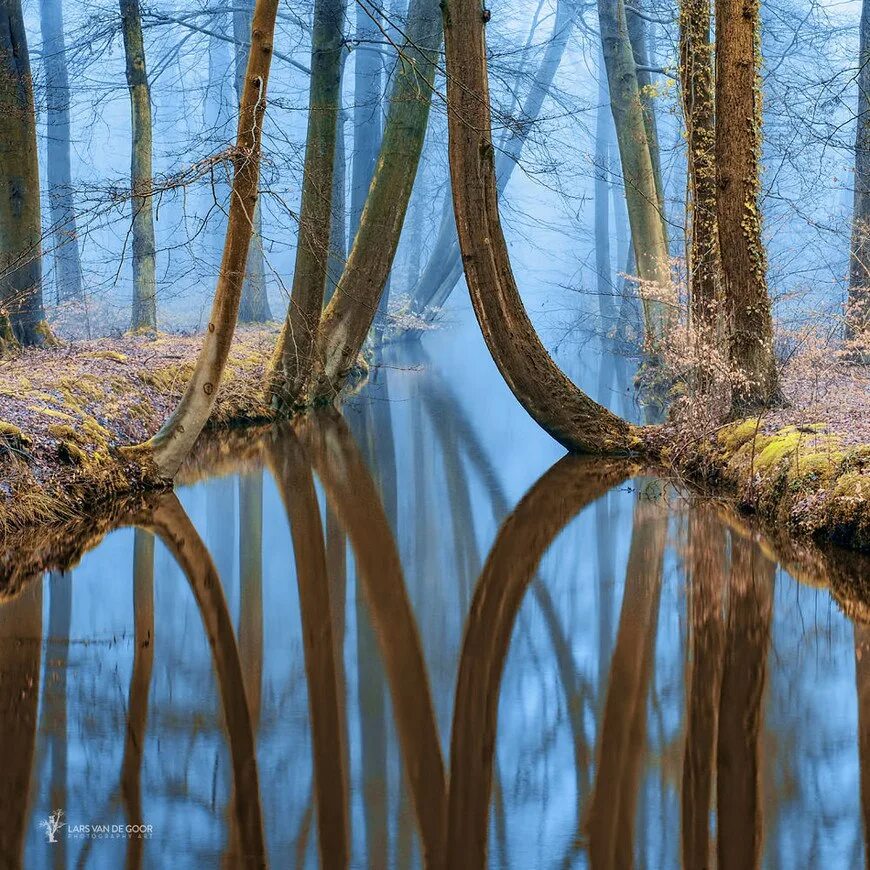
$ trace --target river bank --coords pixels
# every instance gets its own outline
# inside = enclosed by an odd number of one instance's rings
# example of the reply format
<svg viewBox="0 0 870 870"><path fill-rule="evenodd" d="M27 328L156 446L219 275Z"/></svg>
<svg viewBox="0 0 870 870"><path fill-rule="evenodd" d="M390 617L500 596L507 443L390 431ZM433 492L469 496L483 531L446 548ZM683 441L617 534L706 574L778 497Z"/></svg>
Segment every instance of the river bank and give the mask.
<svg viewBox="0 0 870 870"><path fill-rule="evenodd" d="M143 441L157 430L184 390L200 341L198 336L158 335L73 343L56 348L30 351L0 360L0 536L37 535L35 530L82 520L86 524L100 505L155 487L143 469L120 455L117 448ZM650 461L703 487L710 495L729 498L741 512L756 514L767 526L798 541L829 543L864 552L870 551L870 412L860 398L867 389L865 370L854 367L811 394L799 392L803 379L782 379L790 393L788 406L768 415L702 431L680 424L649 431ZM263 405L263 372L274 345L277 328L239 328L209 426L210 430L270 421L269 409Z"/></svg>

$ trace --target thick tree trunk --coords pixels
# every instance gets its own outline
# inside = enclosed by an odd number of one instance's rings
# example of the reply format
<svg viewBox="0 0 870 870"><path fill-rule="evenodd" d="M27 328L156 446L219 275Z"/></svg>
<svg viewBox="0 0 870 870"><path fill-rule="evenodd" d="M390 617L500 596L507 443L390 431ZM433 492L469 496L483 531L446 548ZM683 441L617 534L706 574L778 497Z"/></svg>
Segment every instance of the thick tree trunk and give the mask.
<svg viewBox="0 0 870 870"><path fill-rule="evenodd" d="M721 307L719 239L716 210L717 206L714 103L713 50L710 39L711 0L682 0L679 21L680 78L686 131L688 164L689 235L686 255L690 305L690 324L697 351L703 363L705 349L713 347Z"/></svg>
<svg viewBox="0 0 870 870"><path fill-rule="evenodd" d="M156 328L156 258L152 198L153 178L152 155L152 124L150 92L143 41L139 0L119 0L126 65L126 76L130 95L132 136L131 177L133 217L131 234L133 281L133 295L131 329Z"/></svg>
<svg viewBox="0 0 870 870"><path fill-rule="evenodd" d="M346 6L345 0L315 0L312 41L308 123L302 195L293 283L286 318L272 364L271 403L276 409L289 410L296 403L311 373L314 351L323 304L330 252L332 199L334 191L333 176L337 126L339 113L342 54L342 30Z"/></svg>
<svg viewBox="0 0 870 870"><path fill-rule="evenodd" d="M42 291L41 213L37 142L31 69L20 0L0 0L0 177L2 184L0 191L0 350L7 344L38 345L51 338L45 319Z"/></svg>
<svg viewBox="0 0 870 870"><path fill-rule="evenodd" d="M763 701L771 627L775 566L754 542L733 535L727 623L718 719L716 792L718 828L717 835L718 867L725 870L761 867L762 846L762 796L760 776L761 760L761 734L763 726Z"/></svg>
<svg viewBox="0 0 870 870"><path fill-rule="evenodd" d="M600 29L611 102L624 180L627 206L643 305L647 340L654 352L664 337L668 320L667 309L662 300L670 295L671 287L669 252L660 203L660 193L649 123L642 99L633 49L629 36L623 0L599 0L598 7Z"/></svg>
<svg viewBox="0 0 870 870"><path fill-rule="evenodd" d="M773 343L772 312L766 284L766 258L761 235L760 176L762 108L759 73L760 59L760 20L758 0L716 0L716 90L715 99L716 133L717 211L726 315L728 319L729 355L735 379L733 402L735 410L741 412L765 406L776 400L778 392Z"/></svg>
<svg viewBox="0 0 870 870"><path fill-rule="evenodd" d="M437 58L442 36L438 0L414 0L410 9L402 55L390 100L390 109L376 170L348 261L338 287L322 317L317 346L316 371L309 390L308 401L334 398L357 359L373 320L396 253L427 127ZM282 355L292 352L285 340Z"/></svg>
<svg viewBox="0 0 870 870"><path fill-rule="evenodd" d="M239 117L237 141L234 157L234 173L224 252L208 326L193 374L179 405L158 433L149 441L131 450L150 452L159 475L170 480L174 476L210 416L226 362L235 328L252 229L252 217L257 203L262 127L266 106L267 84L272 54L272 43L278 0L257 0L252 29L251 49Z"/></svg>
<svg viewBox="0 0 870 870"><path fill-rule="evenodd" d="M519 163L524 145L540 114L543 103L552 85L566 48L575 22L577 11L573 3L561 0L557 4L552 34L514 124L500 142L496 168L498 191L502 195L514 170ZM449 190L445 196L439 233L425 269L412 293L417 309L425 312L427 319L432 320L444 305L462 275L462 263ZM518 89L522 84L518 79L513 86Z"/></svg>
<svg viewBox="0 0 870 870"><path fill-rule="evenodd" d="M587 397L565 376L549 356L526 313L512 272L508 251L500 223L493 152L483 18L478 4L471 0L448 0L444 8L447 69L450 163L456 222L473 307L491 355L517 399L543 429L569 449L590 452L624 452L633 449L638 438L633 427Z"/></svg>
<svg viewBox="0 0 870 870"><path fill-rule="evenodd" d="M82 278L71 175L70 110L70 94L63 27L63 0L40 0L40 13L47 108L46 112L47 134L47 178L54 249L53 253L57 301L80 298L82 294Z"/></svg>
<svg viewBox="0 0 870 870"><path fill-rule="evenodd" d="M861 356L870 357L870 0L863 0L860 27L858 66L858 99L855 150L854 199L847 315L847 338L858 342L858 349Z"/></svg>
<svg viewBox="0 0 870 870"><path fill-rule="evenodd" d="M245 269L245 275L239 312L239 321L245 323L262 323L270 321L272 317L266 288L261 209L258 201L253 213L253 229ZM235 48L235 87L240 113L243 97L246 71L249 59L249 47L252 42L252 25L255 7L254 0L238 0L233 7L233 29Z"/></svg>

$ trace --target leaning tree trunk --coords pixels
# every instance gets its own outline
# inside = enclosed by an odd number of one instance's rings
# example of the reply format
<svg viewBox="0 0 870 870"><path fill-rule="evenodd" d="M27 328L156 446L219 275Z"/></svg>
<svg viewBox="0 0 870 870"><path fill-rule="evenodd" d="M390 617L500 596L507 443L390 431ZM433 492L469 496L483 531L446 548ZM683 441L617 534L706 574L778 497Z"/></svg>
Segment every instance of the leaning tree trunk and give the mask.
<svg viewBox="0 0 870 870"><path fill-rule="evenodd" d="M858 68L858 103L855 148L854 199L847 315L847 338L861 343L858 349L864 356L870 356L870 2L863 0L861 17Z"/></svg>
<svg viewBox="0 0 870 870"><path fill-rule="evenodd" d="M55 283L58 301L81 298L82 292L82 278L72 186L70 150L70 94L63 27L63 0L40 0L40 15L43 44L43 61L45 70L47 141L46 149L48 189L54 248Z"/></svg>
<svg viewBox="0 0 870 870"><path fill-rule="evenodd" d="M629 37L623 0L599 0L598 9L602 44L625 187L625 192L638 276L642 283L641 289L648 342L654 351L664 337L667 323L667 310L661 299L670 293L671 283L668 247L656 178L656 170L633 50Z"/></svg>
<svg viewBox="0 0 870 870"><path fill-rule="evenodd" d="M344 379L355 364L373 320L394 259L414 181L427 126L436 64L442 36L438 0L414 0L411 6L399 65L390 101L390 109L377 166L362 216L342 278L322 317L317 342L314 376L308 390L307 401L333 398L338 392ZM294 351L287 342L288 334L286 330L278 351L285 360Z"/></svg>
<svg viewBox="0 0 870 870"><path fill-rule="evenodd" d="M346 7L346 0L316 0L314 8L307 139L293 284L285 322L272 367L271 402L274 407L286 410L294 405L310 374L319 322L322 310L330 255L334 163L339 110L343 37L342 30Z"/></svg>
<svg viewBox="0 0 870 870"><path fill-rule="evenodd" d="M149 441L131 450L150 454L158 475L172 479L210 416L229 352L237 318L252 230L252 217L257 204L262 127L266 106L267 84L273 49L272 45L278 0L257 0L252 27L251 46L238 124L237 142L234 154L234 171L224 251L207 331L191 378L179 405L158 433Z"/></svg>
<svg viewBox="0 0 870 870"><path fill-rule="evenodd" d="M697 350L702 363L714 340L720 305L719 288L719 240L716 213L717 194L716 187L713 50L710 40L711 0L682 0L680 11L680 75L687 141L690 221L687 257L687 269L690 304L690 323Z"/></svg>
<svg viewBox="0 0 870 870"><path fill-rule="evenodd" d="M38 345L51 338L45 319L42 296L41 216L35 114L30 63L20 0L0 0L0 177L2 184L0 191L0 350L7 344Z"/></svg>
<svg viewBox="0 0 870 870"><path fill-rule="evenodd" d="M766 284L766 258L761 236L760 185L761 117L762 111L759 74L760 56L760 21L758 0L716 0L716 87L715 104L716 126L717 215L722 258L723 288L729 335L729 357L735 378L733 404L736 412L763 407L775 400L778 392L773 343L772 312Z"/></svg>
<svg viewBox="0 0 870 870"><path fill-rule="evenodd" d="M156 328L156 262L152 196L153 178L152 155L152 126L150 92L144 51L139 0L120 0L120 8L126 64L126 75L131 103L132 145L131 168L132 203L133 208L132 241L133 295L131 329Z"/></svg>
<svg viewBox="0 0 870 870"><path fill-rule="evenodd" d="M455 217L471 301L491 355L512 392L537 423L568 449L590 452L615 452L632 450L638 440L635 429L581 392L561 371L545 350L524 308L511 268L507 247L500 223L492 139L484 29L479 4L473 0L447 0L444 8L450 164Z"/></svg>
<svg viewBox="0 0 870 870"><path fill-rule="evenodd" d="M246 266L246 270L239 313L239 322L250 323L263 323L272 319L266 288L265 273L265 259L262 238L262 225L261 210L258 202L253 215L253 231ZM233 6L233 32L235 47L235 88L240 111L245 83L245 76L248 65L254 10L254 0L239 0Z"/></svg>
<svg viewBox="0 0 870 870"><path fill-rule="evenodd" d="M520 159L524 145L540 114L544 100L549 92L567 46L577 15L576 6L567 0L561 0L557 4L552 33L529 90L518 113L517 122L501 141L496 169L499 195L503 193ZM425 313L426 319L431 320L440 312L460 278L463 270L449 192L445 196L439 233L425 269L412 293L417 308ZM517 79L514 86L519 89L520 83ZM527 45L531 42L532 30Z"/></svg>

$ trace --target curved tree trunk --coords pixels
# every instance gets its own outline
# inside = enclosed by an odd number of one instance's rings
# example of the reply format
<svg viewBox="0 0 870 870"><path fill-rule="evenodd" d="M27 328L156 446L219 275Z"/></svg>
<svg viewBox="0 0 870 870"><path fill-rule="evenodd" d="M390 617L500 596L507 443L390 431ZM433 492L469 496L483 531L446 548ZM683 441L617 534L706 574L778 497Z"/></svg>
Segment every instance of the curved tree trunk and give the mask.
<svg viewBox="0 0 870 870"><path fill-rule="evenodd" d="M43 60L45 71L47 140L46 147L46 170L54 248L53 252L57 301L80 298L82 294L82 278L72 186L70 149L70 92L65 49L63 13L63 0L40 0L40 16L43 45Z"/></svg>
<svg viewBox="0 0 870 870"><path fill-rule="evenodd" d="M265 261L262 238L262 223L261 210L258 202L253 214L253 230L246 263L239 314L240 323L262 323L272 319L265 282ZM245 76L249 58L249 48L251 43L254 8L254 0L238 0L233 5L233 36L235 47L235 86L238 103L241 111L245 81Z"/></svg>
<svg viewBox="0 0 870 870"><path fill-rule="evenodd" d="M149 441L131 450L150 452L159 475L168 479L174 476L210 416L226 362L235 328L252 229L252 217L257 203L262 127L266 106L267 83L272 54L272 43L278 0L257 0L252 30L251 47L239 120L237 142L234 157L234 173L224 251L208 326L193 374L179 405L158 433Z"/></svg>
<svg viewBox="0 0 870 870"><path fill-rule="evenodd" d="M131 329L156 328L156 261L152 198L153 177L152 156L152 125L150 91L147 73L142 32L139 0L119 0L126 65L126 75L131 103L132 146L131 155L131 178L133 215L131 236L133 280L133 296Z"/></svg>
<svg viewBox="0 0 870 870"><path fill-rule="evenodd" d="M854 198L847 315L847 338L859 342L858 350L864 357L870 357L870 0L863 0L859 36L858 79L858 102L855 147Z"/></svg>
<svg viewBox="0 0 870 870"><path fill-rule="evenodd" d="M472 304L491 355L512 392L537 423L568 449L589 452L626 452L637 446L637 433L633 427L587 397L562 372L546 352L525 310L512 272L507 247L500 224L493 152L484 32L479 5L473 0L447 0L445 7L445 40L447 64L450 165L456 222Z"/></svg>
<svg viewBox="0 0 870 870"><path fill-rule="evenodd" d="M730 363L737 378L732 401L736 412L767 406L777 398L778 390L773 345L772 317L766 282L766 258L761 236L760 179L761 136L760 45L760 18L757 0L716 0L716 87L715 104L716 126L717 217L722 255L723 290L728 326Z"/></svg>
<svg viewBox="0 0 870 870"><path fill-rule="evenodd" d="M320 323L315 362L316 369L309 388L308 401L334 398L356 361L372 323L396 252L419 161L428 121L437 58L442 36L437 0L413 0L390 102L390 108L376 171L344 273ZM280 352L284 357L293 350L286 345L286 331Z"/></svg>
<svg viewBox="0 0 870 870"><path fill-rule="evenodd" d="M713 61L713 47L710 41L711 0L683 0L680 9L680 76L687 142L690 223L688 249L686 255L690 305L690 322L699 357L704 358L703 349L711 347L715 337L721 303L719 291L720 277L719 242L717 219Z"/></svg>
<svg viewBox="0 0 870 870"><path fill-rule="evenodd" d="M51 337L45 320L42 291L41 213L37 141L31 69L20 0L0 0L0 177L2 184L0 191L0 351L5 344L39 345Z"/></svg>
<svg viewBox="0 0 870 870"><path fill-rule="evenodd" d="M668 246L660 204L660 192L650 133L650 125L643 105L634 54L629 34L623 0L599 0L598 9L602 44L609 87L611 108L613 114L622 167L632 240L634 245L638 278L643 282L641 290L647 339L654 351L664 336L667 323L667 310L661 299L669 293L671 284Z"/></svg>
<svg viewBox="0 0 870 870"><path fill-rule="evenodd" d="M524 145L540 114L543 103L552 85L572 32L577 13L575 5L567 0L558 0L552 34L514 124L500 142L496 168L498 192L503 193L519 161ZM441 222L437 239L424 271L412 293L417 308L426 311L427 319L433 319L444 305L462 275L462 263L449 190L445 195ZM537 24L535 23L526 44L528 48ZM521 82L515 81L515 87L519 88Z"/></svg>
<svg viewBox="0 0 870 870"><path fill-rule="evenodd" d="M333 177L337 127L339 112L342 54L342 34L346 5L345 0L316 0L314 10L308 124L302 194L293 283L285 322L272 365L271 402L274 407L287 411L295 404L310 374L324 296L330 253L332 203L334 190Z"/></svg>

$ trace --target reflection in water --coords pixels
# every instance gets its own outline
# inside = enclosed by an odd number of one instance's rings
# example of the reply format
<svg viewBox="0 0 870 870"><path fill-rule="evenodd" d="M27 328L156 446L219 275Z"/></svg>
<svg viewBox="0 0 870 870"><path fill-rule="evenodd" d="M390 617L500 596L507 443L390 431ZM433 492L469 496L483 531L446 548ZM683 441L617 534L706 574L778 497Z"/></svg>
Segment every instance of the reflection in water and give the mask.
<svg viewBox="0 0 870 870"><path fill-rule="evenodd" d="M1 866L403 867L856 866L867 849L863 827L870 814L870 633L849 623L822 592L798 585L771 561L771 552L702 501L686 500L660 480L638 479L632 465L564 457L535 481L527 460L511 471L485 447L481 420L467 415L444 381L405 372L386 382L380 371L365 399L341 415L327 412L245 444L245 464L226 476L165 496L86 556L73 573L48 578L46 617L39 578L0 606L0 828ZM59 806L69 822L153 824L155 837L109 842L68 838L49 845L38 823ZM553 454L536 455L541 469Z"/></svg>

